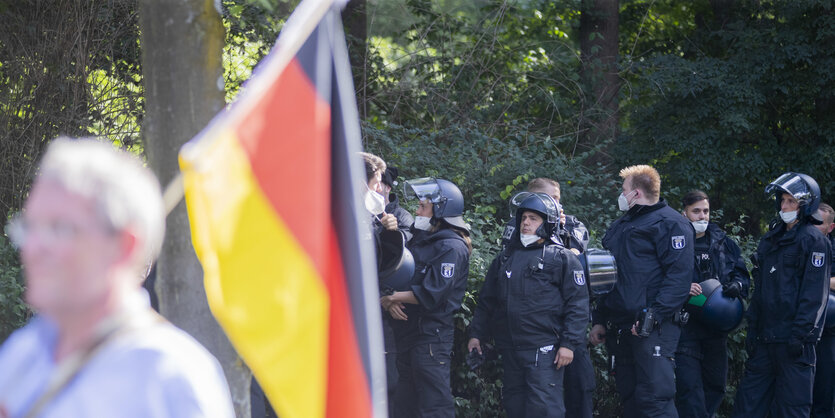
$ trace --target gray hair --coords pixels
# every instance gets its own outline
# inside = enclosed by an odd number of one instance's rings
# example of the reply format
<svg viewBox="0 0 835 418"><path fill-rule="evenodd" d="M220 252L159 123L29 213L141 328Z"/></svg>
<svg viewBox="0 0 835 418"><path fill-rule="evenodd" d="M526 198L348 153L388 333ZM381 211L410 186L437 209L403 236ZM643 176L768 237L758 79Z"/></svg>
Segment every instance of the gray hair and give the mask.
<svg viewBox="0 0 835 418"><path fill-rule="evenodd" d="M142 263L152 263L161 251L165 228L165 215L159 182L155 176L137 156L118 149L111 144L92 138L73 139L62 137L54 140L48 148L40 164L39 178L55 181L68 191L93 201L97 211L107 227L119 232L131 226L144 242L143 257Z"/></svg>

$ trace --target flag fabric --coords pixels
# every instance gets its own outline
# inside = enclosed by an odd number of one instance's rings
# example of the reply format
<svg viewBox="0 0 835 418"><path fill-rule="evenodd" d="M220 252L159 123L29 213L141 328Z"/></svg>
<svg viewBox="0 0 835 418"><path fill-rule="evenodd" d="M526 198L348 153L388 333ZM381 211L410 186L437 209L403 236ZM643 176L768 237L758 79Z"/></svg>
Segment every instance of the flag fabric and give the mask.
<svg viewBox="0 0 835 418"><path fill-rule="evenodd" d="M180 162L194 248L203 267L206 292L211 310L281 417L364 417L385 415L385 385L379 305L367 214L363 214L359 199L365 178L359 156L360 130L344 37L338 10L331 6L292 59L281 60L282 41L258 67L238 101L214 119L207 128L180 151ZM291 25L292 17L281 33L299 28Z"/></svg>

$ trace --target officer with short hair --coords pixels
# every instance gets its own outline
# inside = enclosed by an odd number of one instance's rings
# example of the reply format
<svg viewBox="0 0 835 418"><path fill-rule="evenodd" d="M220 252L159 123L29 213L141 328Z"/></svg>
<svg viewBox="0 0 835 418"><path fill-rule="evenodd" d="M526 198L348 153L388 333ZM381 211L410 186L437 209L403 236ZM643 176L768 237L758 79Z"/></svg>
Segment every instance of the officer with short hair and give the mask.
<svg viewBox="0 0 835 418"><path fill-rule="evenodd" d="M746 344L749 356L736 398L733 416L738 417L809 417L812 401L812 388L816 362L815 343L820 336L828 292L830 273L831 246L828 239L814 227L822 221L816 216L820 200L820 190L815 180L804 174L790 172L782 175L765 188L766 194L774 194L776 207L779 211L780 221L772 222L771 229L761 240L756 252L757 269L753 295L747 315L748 329Z"/></svg>
<svg viewBox="0 0 835 418"><path fill-rule="evenodd" d="M660 198L660 176L654 168L646 165L638 165L621 169L620 176L624 179L621 194L618 199L618 208L626 213L610 226L602 241L604 247L611 252L617 263L618 278L613 290L599 300L593 316L593 326L589 339L595 345L606 341L616 379L616 386L622 400L624 417L648 416L653 417L677 417L675 402L674 354L678 343L680 326L675 319L687 299L694 270L693 229L689 222Z"/></svg>
<svg viewBox="0 0 835 418"><path fill-rule="evenodd" d="M816 354L817 360L813 393L812 418L835 418L835 321L831 320L835 317L835 312L829 312L835 307L832 303L833 293L835 289L835 277L830 277L829 284L830 301L827 308L826 318L822 335L816 346ZM817 226L820 231L832 241L831 234L835 225L835 210L829 205L823 202L819 204L818 212L823 222ZM835 253L835 246L832 251Z"/></svg>
<svg viewBox="0 0 835 418"><path fill-rule="evenodd" d="M694 314L682 329L676 354L676 406L680 417L692 417L705 418L714 416L724 397L728 367L726 345L727 329L718 329L698 315L704 304L705 297L701 283L716 279L722 286L722 297L730 298L747 297L749 285L749 274L738 245L714 223L710 222L710 204L707 194L695 189L682 197L682 213L694 227L695 273L690 290L691 302L685 306L693 309ZM722 319L735 323L725 328L732 328L738 325L742 318L742 303L737 300L739 317Z"/></svg>
<svg viewBox="0 0 835 418"><path fill-rule="evenodd" d="M545 193L533 193L522 201L516 213L516 228L510 243L492 262L484 282L471 326L468 350L482 353L481 342L493 338L502 357L504 369L503 392L503 403L509 417L566 417L562 391L564 367L571 363L577 350L586 350L585 331L588 321L588 292L583 268L574 254L551 240L559 226L559 210L554 199Z"/></svg>

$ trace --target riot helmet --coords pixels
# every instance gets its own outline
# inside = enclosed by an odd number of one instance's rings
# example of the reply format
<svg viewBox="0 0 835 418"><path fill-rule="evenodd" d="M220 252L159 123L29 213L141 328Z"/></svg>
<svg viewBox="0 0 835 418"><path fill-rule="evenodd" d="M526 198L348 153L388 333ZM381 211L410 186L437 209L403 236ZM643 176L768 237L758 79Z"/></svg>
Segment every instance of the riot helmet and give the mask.
<svg viewBox="0 0 835 418"><path fill-rule="evenodd" d="M728 297L723 294L722 285L717 279L709 279L700 283L702 290L702 294L690 297L685 305L686 310L698 321L711 330L719 332L729 332L737 328L742 322L744 311L744 305L740 298L732 298Z"/></svg>
<svg viewBox="0 0 835 418"><path fill-rule="evenodd" d="M378 274L381 287L388 288L398 291L408 290L415 271L415 263L414 258L410 250L405 245L406 239L402 232L398 230L392 231L383 229L378 236L379 241L378 250Z"/></svg>
<svg viewBox="0 0 835 418"><path fill-rule="evenodd" d="M767 185L764 192L768 195L774 194L775 198L775 206L778 213L781 209L781 194L786 193L792 196L798 201L799 207L799 214L803 217L812 217L813 220L820 221L817 212L821 196L820 189L817 183L812 177L801 173L787 172L782 175Z"/></svg>
<svg viewBox="0 0 835 418"><path fill-rule="evenodd" d="M419 200L429 200L433 205L433 215L432 220L433 224L439 220L441 220L452 226L463 230L469 233L470 227L463 219L464 201L463 196L458 187L453 183L445 179L427 178L419 178L404 182L404 194L407 199L414 196Z"/></svg>
<svg viewBox="0 0 835 418"><path fill-rule="evenodd" d="M520 202L516 212L516 229L521 232L521 221L523 212L530 211L537 213L542 217L543 222L536 231L536 235L542 238L548 239L552 239L552 236L557 234L560 222L560 210L559 206L553 198L547 194L538 192L536 193L530 193L525 199Z"/></svg>

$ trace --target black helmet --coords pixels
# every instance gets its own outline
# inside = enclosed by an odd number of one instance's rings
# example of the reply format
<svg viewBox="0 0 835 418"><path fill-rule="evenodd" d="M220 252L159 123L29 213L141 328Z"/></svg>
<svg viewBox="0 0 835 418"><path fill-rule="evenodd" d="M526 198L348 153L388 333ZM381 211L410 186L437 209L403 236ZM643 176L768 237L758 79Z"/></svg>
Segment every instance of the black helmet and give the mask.
<svg viewBox="0 0 835 418"><path fill-rule="evenodd" d="M404 183L404 191L407 198L413 195L420 200L426 199L433 203L433 222L440 219L452 226L469 232L470 228L463 218L464 202L462 193L455 184L445 179L425 178L409 180Z"/></svg>
<svg viewBox="0 0 835 418"><path fill-rule="evenodd" d="M521 201L516 212L516 229L521 232L521 225L522 213L526 211L532 211L537 213L543 218L543 222L537 230L536 235L542 238L549 239L558 232L560 217L560 209L554 198L545 193L530 193L525 199Z"/></svg>
<svg viewBox="0 0 835 418"><path fill-rule="evenodd" d="M826 307L824 327L827 328L835 328L835 295L831 292L829 292Z"/></svg>
<svg viewBox="0 0 835 418"><path fill-rule="evenodd" d="M739 326L742 322L744 311L744 307L742 301L738 298L730 298L723 295L721 283L715 279L709 279L700 283L702 290L702 294L690 297L685 307L695 318L709 329L720 332L730 332Z"/></svg>
<svg viewBox="0 0 835 418"><path fill-rule="evenodd" d="M775 204L777 211L781 211L781 193L787 193L792 196L798 201L800 208L800 214L805 217L811 216L817 219L817 212L821 196L820 189L817 183L812 177L801 173L788 172L783 174L775 180L768 184L764 190L767 195L775 194Z"/></svg>

